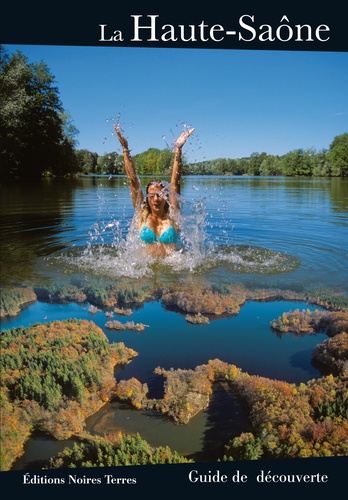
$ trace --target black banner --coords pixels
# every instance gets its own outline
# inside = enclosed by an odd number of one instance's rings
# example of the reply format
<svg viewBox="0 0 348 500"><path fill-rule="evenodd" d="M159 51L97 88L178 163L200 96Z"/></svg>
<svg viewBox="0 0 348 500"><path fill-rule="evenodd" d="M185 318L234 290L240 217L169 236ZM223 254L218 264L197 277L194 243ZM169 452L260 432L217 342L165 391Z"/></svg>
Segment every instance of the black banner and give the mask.
<svg viewBox="0 0 348 500"><path fill-rule="evenodd" d="M203 493L213 495L245 493L266 494L269 499L284 494L305 493L323 498L332 493L333 489L345 488L346 480L344 472L347 467L347 457L333 457L335 458L262 460L227 462L137 466L38 471L25 471L0 473L2 488L8 487L13 495L21 493L28 495L34 494L38 498L57 493L63 495L68 493L76 495L86 493L102 494L124 495L129 499L138 498L139 494L155 492L164 496L184 493L190 495Z"/></svg>
<svg viewBox="0 0 348 500"><path fill-rule="evenodd" d="M336 51L346 51L348 43L342 2L318 3L314 7L297 2L235 2L193 3L175 2L171 4L153 1L147 2L132 1L124 3L116 2L100 2L78 7L62 2L56 4L26 3L19 8L14 3L7 6L0 19L1 44L34 44L147 47L273 50Z"/></svg>

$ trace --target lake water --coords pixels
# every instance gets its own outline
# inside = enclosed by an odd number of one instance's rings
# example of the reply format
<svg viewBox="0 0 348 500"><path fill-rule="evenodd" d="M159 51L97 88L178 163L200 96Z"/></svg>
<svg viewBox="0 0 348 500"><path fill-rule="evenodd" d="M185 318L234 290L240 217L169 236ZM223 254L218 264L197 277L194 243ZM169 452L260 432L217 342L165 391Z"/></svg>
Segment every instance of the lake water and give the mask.
<svg viewBox="0 0 348 500"><path fill-rule="evenodd" d="M300 289L311 286L322 286L347 291L347 261L348 179L312 179L273 177L188 177L183 180L182 195L187 228L186 238L191 238L190 245L191 253L168 264L169 276L197 272L212 280L241 280L254 286L276 286ZM100 250L111 244L114 250L125 238L133 212L127 181L122 177L97 177L66 181L47 180L1 186L1 227L0 238L2 262L1 284L32 284L42 277L54 278L62 273L80 272L118 278L121 274L136 277L150 271L128 255L118 260L116 253L110 256ZM87 247L91 249L92 259L83 253ZM66 257L67 252L76 252L75 259ZM142 177L141 182L146 185L148 179Z"/></svg>
<svg viewBox="0 0 348 500"><path fill-rule="evenodd" d="M348 209L348 179L300 179L277 177L187 177L182 180L183 223L180 252L160 265L137 255L136 242L128 237L133 210L126 178L120 177L90 177L65 181L47 180L1 186L1 286L32 285L69 280L79 277L90 280L133 283L139 279L167 283L194 280L213 283L242 283L251 288L279 288L300 291L316 288L328 288L347 295ZM153 371L156 367L191 368L215 358L235 364L249 373L299 383L321 375L311 362L311 353L314 346L325 338L322 334L301 338L275 336L268 325L284 311L307 308L307 303L283 302L247 302L237 316L213 320L207 325L190 325L181 314L165 309L160 302L150 302L133 311L132 320L150 325L143 333L110 331L105 328L106 318L104 311L91 315L87 305L35 303L16 317L2 320L1 329L72 317L93 319L105 332L111 341L123 341L140 355L124 369L117 372L117 379L135 377L149 385L151 394L158 395L162 387ZM121 429L127 432L138 432L153 445L167 444L181 453L209 459L222 448L226 436L238 435L247 428L242 408L219 388L213 395L211 406L192 420L188 426L174 426L172 422L150 412L138 412L118 403L109 404L87 421L88 430L101 434ZM44 459L63 444L37 435L28 442L25 454L14 468L35 467L40 457ZM141 178L144 186L149 179Z"/></svg>

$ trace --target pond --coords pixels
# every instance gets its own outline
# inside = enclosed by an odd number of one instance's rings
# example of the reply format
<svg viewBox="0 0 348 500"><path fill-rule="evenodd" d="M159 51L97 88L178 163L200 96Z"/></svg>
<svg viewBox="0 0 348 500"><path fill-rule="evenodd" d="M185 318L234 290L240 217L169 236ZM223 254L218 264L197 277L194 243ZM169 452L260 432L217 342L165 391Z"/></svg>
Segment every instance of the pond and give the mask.
<svg viewBox="0 0 348 500"><path fill-rule="evenodd" d="M348 179L300 179L277 177L184 177L182 189L183 223L181 251L161 264L139 257L128 236L133 212L126 178L101 176L62 181L50 180L1 187L1 286L36 285L43 283L60 283L81 279L96 282L133 283L143 279L161 285L193 281L212 283L241 283L251 289L273 288L300 291L321 288L347 294ZM306 303L281 301L265 302L246 301L237 315L215 319L206 325L189 325L183 314L167 309L160 302L150 301L133 310L132 320L150 325L144 332L114 331L104 328L107 320L104 310L93 314L88 309L88 304L50 304L38 301L13 318L1 319L1 329L70 317L91 319L104 330L110 341L122 341L140 354L131 363L115 374L117 379L135 377L148 385L152 396L160 395L161 383L153 372L155 368L193 368L215 358L235 364L248 373L296 383L305 382L321 375L311 361L312 349L326 337L322 334L303 337L277 336L270 330L270 322L285 311L310 307ZM217 389L207 410L199 414L186 426L175 426L169 421L150 412L138 412L118 403L109 403L87 421L88 431L100 434L121 430L132 433L138 432L153 445L168 445L185 455L209 459L223 447L225 437L239 434L248 427L242 408L221 389ZM36 467L39 459L47 458L58 445L46 437L32 436L26 447L26 454L15 464L14 469ZM240 418L230 419L231 412L217 411L228 406ZM148 179L140 178L144 186Z"/></svg>

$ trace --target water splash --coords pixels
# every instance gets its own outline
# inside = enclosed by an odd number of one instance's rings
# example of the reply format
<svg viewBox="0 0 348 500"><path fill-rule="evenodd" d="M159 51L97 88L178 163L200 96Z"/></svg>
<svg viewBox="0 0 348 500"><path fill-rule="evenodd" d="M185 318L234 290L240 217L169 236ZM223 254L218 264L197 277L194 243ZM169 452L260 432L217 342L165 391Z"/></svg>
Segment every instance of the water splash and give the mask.
<svg viewBox="0 0 348 500"><path fill-rule="evenodd" d="M110 212L107 198L98 194L99 207L96 221L88 232L88 239L84 248L71 248L69 253L59 257L60 262L71 272L77 272L111 279L125 277L133 278L150 277L160 272L170 275L189 273L203 274L217 268L224 268L237 274L270 274L288 272L298 267L298 260L283 253L259 247L233 244L233 226L224 218L224 212L228 207L219 199L218 216L214 222L209 221L210 215L207 210L205 197L190 202L180 197L179 241L177 250L163 259L157 260L148 253L145 244L140 240L137 222L130 219L125 211L117 217Z"/></svg>

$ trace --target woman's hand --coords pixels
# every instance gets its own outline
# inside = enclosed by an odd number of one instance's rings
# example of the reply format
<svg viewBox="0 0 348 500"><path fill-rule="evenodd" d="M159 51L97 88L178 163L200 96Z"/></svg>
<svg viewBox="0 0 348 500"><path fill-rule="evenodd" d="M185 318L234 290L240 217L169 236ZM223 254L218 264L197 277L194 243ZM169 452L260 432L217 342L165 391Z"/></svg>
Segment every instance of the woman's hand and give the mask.
<svg viewBox="0 0 348 500"><path fill-rule="evenodd" d="M193 128L189 128L191 129L186 130L183 132L182 133L174 143L176 149L181 149L186 142L189 137L193 132L195 129Z"/></svg>
<svg viewBox="0 0 348 500"><path fill-rule="evenodd" d="M124 137L119 124L115 124L114 127L115 130L120 143L121 143L122 148L128 150L128 143L125 137Z"/></svg>

